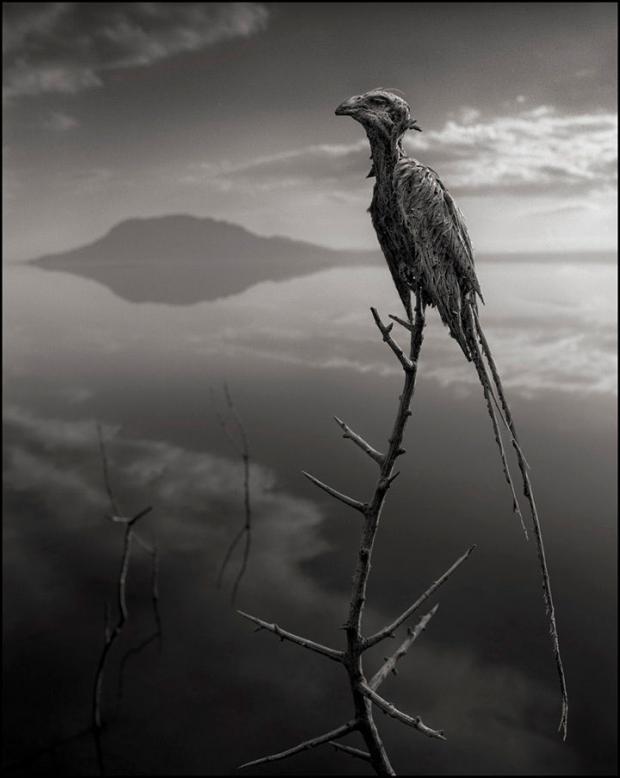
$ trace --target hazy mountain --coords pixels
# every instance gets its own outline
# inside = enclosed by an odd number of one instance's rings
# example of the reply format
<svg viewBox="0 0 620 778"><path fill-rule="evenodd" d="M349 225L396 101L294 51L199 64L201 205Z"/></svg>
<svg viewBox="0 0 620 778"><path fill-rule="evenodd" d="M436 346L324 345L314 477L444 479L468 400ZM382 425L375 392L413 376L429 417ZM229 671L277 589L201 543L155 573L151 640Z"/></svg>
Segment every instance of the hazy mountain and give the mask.
<svg viewBox="0 0 620 778"><path fill-rule="evenodd" d="M309 274L328 268L383 263L384 259L379 251L344 251L330 249L280 236L262 237L232 223L186 215L172 215L155 218L132 219L121 222L95 242L61 253L46 255L30 262L47 270L68 272L103 284L120 297L132 302L156 302L174 305L182 305L211 300L236 294L261 281L276 281ZM478 255L477 261L497 260L508 262L597 262L616 261L613 252L585 252L569 254L559 252L539 255L526 254Z"/></svg>
<svg viewBox="0 0 620 778"><path fill-rule="evenodd" d="M231 223L186 215L172 215L157 218L131 219L120 223L95 242L64 252L44 256L30 261L44 269L68 272L103 284L120 297L133 302L158 302L180 305L212 300L238 293L260 281L279 280L304 275L334 266L369 264L383 261L378 252L350 251L337 251L282 237L261 237Z"/></svg>

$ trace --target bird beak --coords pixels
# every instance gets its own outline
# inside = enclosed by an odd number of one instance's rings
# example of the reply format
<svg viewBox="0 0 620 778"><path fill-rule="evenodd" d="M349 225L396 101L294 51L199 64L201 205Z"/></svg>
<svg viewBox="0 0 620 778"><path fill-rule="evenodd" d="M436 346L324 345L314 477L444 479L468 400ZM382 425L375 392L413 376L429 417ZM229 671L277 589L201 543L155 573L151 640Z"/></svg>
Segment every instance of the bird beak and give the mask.
<svg viewBox="0 0 620 778"><path fill-rule="evenodd" d="M361 97L355 96L346 100L339 105L335 110L335 114L340 116L343 115L348 115L352 116L356 113L360 106L361 101Z"/></svg>
<svg viewBox="0 0 620 778"><path fill-rule="evenodd" d="M417 124L416 120L410 120L407 129L410 129L418 131L418 132L422 132L422 130Z"/></svg>

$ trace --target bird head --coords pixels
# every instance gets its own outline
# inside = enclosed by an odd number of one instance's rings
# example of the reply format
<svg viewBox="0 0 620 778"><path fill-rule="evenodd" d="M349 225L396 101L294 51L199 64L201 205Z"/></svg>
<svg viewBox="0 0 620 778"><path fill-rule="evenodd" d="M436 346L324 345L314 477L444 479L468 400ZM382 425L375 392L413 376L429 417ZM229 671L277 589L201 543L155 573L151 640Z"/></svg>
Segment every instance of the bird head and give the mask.
<svg viewBox="0 0 620 778"><path fill-rule="evenodd" d="M411 117L408 103L402 98L390 91L381 88L377 88L360 95L353 96L341 103L335 110L336 115L350 116L360 123L369 132L378 132L383 135L400 137L406 130L413 129L421 132L421 129Z"/></svg>

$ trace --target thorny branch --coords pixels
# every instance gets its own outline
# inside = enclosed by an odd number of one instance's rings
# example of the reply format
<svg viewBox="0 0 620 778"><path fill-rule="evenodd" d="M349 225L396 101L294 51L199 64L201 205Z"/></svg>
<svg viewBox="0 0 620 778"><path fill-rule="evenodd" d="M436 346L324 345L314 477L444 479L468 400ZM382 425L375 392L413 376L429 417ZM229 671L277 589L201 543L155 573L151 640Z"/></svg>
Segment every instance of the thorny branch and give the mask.
<svg viewBox="0 0 620 778"><path fill-rule="evenodd" d="M329 741L329 745L332 745L336 749L344 752L350 755L361 759L365 761L371 761L370 755L369 753L356 748L339 743L335 741Z"/></svg>
<svg viewBox="0 0 620 778"><path fill-rule="evenodd" d="M448 579L469 556L477 546L473 545L444 573L407 609L396 619L391 623L373 635L365 639L364 644L364 649L368 649L387 637L393 637L394 631L416 611L423 603L427 599L433 594L436 589Z"/></svg>
<svg viewBox="0 0 620 778"><path fill-rule="evenodd" d="M118 619L112 629L109 623L109 611L107 602L104 629L104 641L95 676L92 705L92 730L98 733L102 728L101 699L105 666L110 650L121 633L128 618L128 612L126 598L126 586L130 560L132 541L137 540L148 552L152 558L152 597L158 632L161 633L158 605L159 594L158 587L158 554L156 549L140 538L135 531L136 523L153 510L151 506L146 507L131 517L124 516L114 496L110 481L108 462L100 424L97 428L102 464L104 483L112 511L108 518L112 521L125 524L122 555L117 587Z"/></svg>
<svg viewBox="0 0 620 778"><path fill-rule="evenodd" d="M305 476L318 487L336 499L359 511L363 518L357 564L355 569L348 617L345 623L346 648L341 652L285 631L280 627L244 613L240 614L284 640L288 640L344 664L348 676L354 705L354 716L349 722L323 735L304 742L290 749L241 765L247 767L286 758L307 749L327 743L344 752L370 762L378 775L395 775L373 719L373 706L429 737L445 740L443 731L430 728L417 716L411 716L401 711L377 693L377 689L390 673L396 674L396 664L406 653L437 611L437 604L409 632L392 656L387 657L369 681L365 675L362 660L365 651L385 638L394 636L394 631L451 576L470 555L475 546L471 547L406 610L394 621L370 637L363 636L362 626L373 547L382 511L389 488L398 474L393 472L396 459L405 453L402 443L406 423L411 413L410 406L413 397L425 322L424 305L418 292L414 320L408 321L392 317L410 333L409 355L405 354L391 334L393 324L385 325L375 309L371 308L373 318L383 338L400 363L404 373L404 381L386 453L380 453L339 418L334 417L346 437L363 450L380 468L372 497L366 502L359 501L345 495L304 472ZM364 751L334 741L354 731L359 732L368 750Z"/></svg>
<svg viewBox="0 0 620 778"><path fill-rule="evenodd" d="M265 630L269 631L279 637L282 641L287 640L308 649L341 663L344 657L344 652L335 650L294 634L282 629L276 624L271 624L241 611L236 611L243 617L257 624L259 628L255 631Z"/></svg>
<svg viewBox="0 0 620 778"><path fill-rule="evenodd" d="M394 653L389 657L385 657L384 663L375 674L370 681L368 685L372 690L376 690L387 677L391 673L397 675L397 663L407 652L411 646L426 627L431 618L432 618L440 605L436 604L431 611L420 619L414 629L408 628L407 633L407 637Z"/></svg>
<svg viewBox="0 0 620 778"><path fill-rule="evenodd" d="M351 721L346 724L336 728L324 734L309 740L304 741L296 746L285 751L274 754L240 765L238 769L241 769L260 764L280 760L286 758L302 751L311 749L324 743L328 743L337 738L342 737L357 728L356 722Z"/></svg>
<svg viewBox="0 0 620 778"><path fill-rule="evenodd" d="M152 511L149 505L131 517L123 515L113 493L109 473L109 466L101 426L97 423L97 431L103 476L104 487L110 504L111 512L106 516L110 521L125 525L121 562L117 586L118 620L112 629L110 625L110 610L108 601L104 605L104 642L97 666L94 683L91 707L91 722L89 726L69 736L57 740L50 745L39 750L26 760L16 762L14 766L30 764L41 756L48 753L54 754L57 748L89 734L93 735L100 776L104 774L101 735L103 728L101 712L101 700L105 667L111 648L119 636L128 618L128 612L126 600L126 585L129 567L131 547L134 539L151 557L152 562L151 575L151 595L156 626L155 632L145 639L137 646L129 650L123 655L120 666L115 715L121 700L124 667L129 658L138 654L148 645L156 639L161 639L161 622L159 610L159 559L157 547L148 543L137 534L135 527L138 521ZM10 765L4 765L3 769L10 769Z"/></svg>

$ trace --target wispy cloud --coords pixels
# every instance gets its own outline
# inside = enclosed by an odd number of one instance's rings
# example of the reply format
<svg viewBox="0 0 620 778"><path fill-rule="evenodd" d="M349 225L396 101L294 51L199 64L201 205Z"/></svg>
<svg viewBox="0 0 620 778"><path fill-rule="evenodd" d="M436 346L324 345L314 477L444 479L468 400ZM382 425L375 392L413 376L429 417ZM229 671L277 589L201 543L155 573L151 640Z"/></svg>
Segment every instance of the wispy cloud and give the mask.
<svg viewBox="0 0 620 778"><path fill-rule="evenodd" d="M242 162L225 161L214 163L208 162L198 163L181 180L186 183L199 183L208 181L225 188L232 186L247 186L251 188L285 188L316 181L326 181L334 183L342 183L350 178L359 177L365 163L368 168L371 162L363 163L364 158L368 159L368 144L365 139L353 144L318 144L268 155L264 155Z"/></svg>
<svg viewBox="0 0 620 778"><path fill-rule="evenodd" d="M597 188L616 181L617 145L617 115L608 113L590 114L562 114L552 107L543 105L513 115L478 121L448 121L443 128L408 140L407 147L413 155L423 152L428 155L430 165L441 165L442 173L454 190L470 193L481 193L498 190L547 192L554 190Z"/></svg>
<svg viewBox="0 0 620 778"><path fill-rule="evenodd" d="M241 498L243 474L240 462L205 451L194 451L163 441L124 437L117 426L103 425L111 481L119 504L128 511L146 500L156 508L148 525L154 529L168 551L194 552L199 548L211 570L217 570L242 513ZM108 508L94 419L68 420L42 416L14 404L4 410L3 418L6 431L6 454L5 485L8 492L33 494L47 507L60 529L75 523L80 526L100 524ZM312 601L317 594L297 567L329 547L318 531L324 515L314 503L282 490L272 470L252 462L250 474L253 514L261 531L255 535L253 546L253 568L260 571L263 586L294 585L304 602Z"/></svg>
<svg viewBox="0 0 620 778"><path fill-rule="evenodd" d="M498 192L521 194L529 192L543 194L580 191L613 185L617 178L617 115L608 113L590 114L562 114L552 107L544 105L491 118L482 118L477 108L464 107L455 119L448 120L441 129L408 136L405 143L408 152L437 170L450 189L458 193L481 195ZM348 145L317 144L233 164L225 163L197 165L193 172L194 180L204 179L227 186L239 185L260 188L274 188L327 183L348 190L355 181L360 186L368 169L368 142L364 139Z"/></svg>
<svg viewBox="0 0 620 778"><path fill-rule="evenodd" d="M79 126L79 121L75 118L67 114L59 112L54 112L44 121L44 126L52 131L62 133L73 129Z"/></svg>
<svg viewBox="0 0 620 778"><path fill-rule="evenodd" d="M541 390L613 394L617 391L617 342L615 322L615 289L617 274L614 266L543 265L533 261L528 265L499 262L479 266L479 277L488 302L480 316L506 387L527 397ZM218 305L227 312L225 326L211 320L212 340L201 339L199 351L215 356L223 350L242 359L249 356L322 370L339 370L383 376L400 373L400 367L381 352L368 319L368 308L372 303L385 311L393 310L394 295L388 274L380 267L358 267L353 280L349 269L333 269L303 278L278 283L278 311L271 311L267 326L260 312L274 293L268 284L259 285ZM429 311L424 353L424 377L457 389L477 386L477 377L435 312ZM296 323L294 337L282 337L293 317ZM316 301L308 308L307 299Z"/></svg>
<svg viewBox="0 0 620 778"><path fill-rule="evenodd" d="M51 92L71 94L103 84L102 75L104 71L133 66L145 66L180 53L198 50L228 39L254 34L266 26L269 12L261 3L158 3L94 4L72 3L38 4L16 3L3 5L5 35L3 39L4 71L3 95L5 99Z"/></svg>

